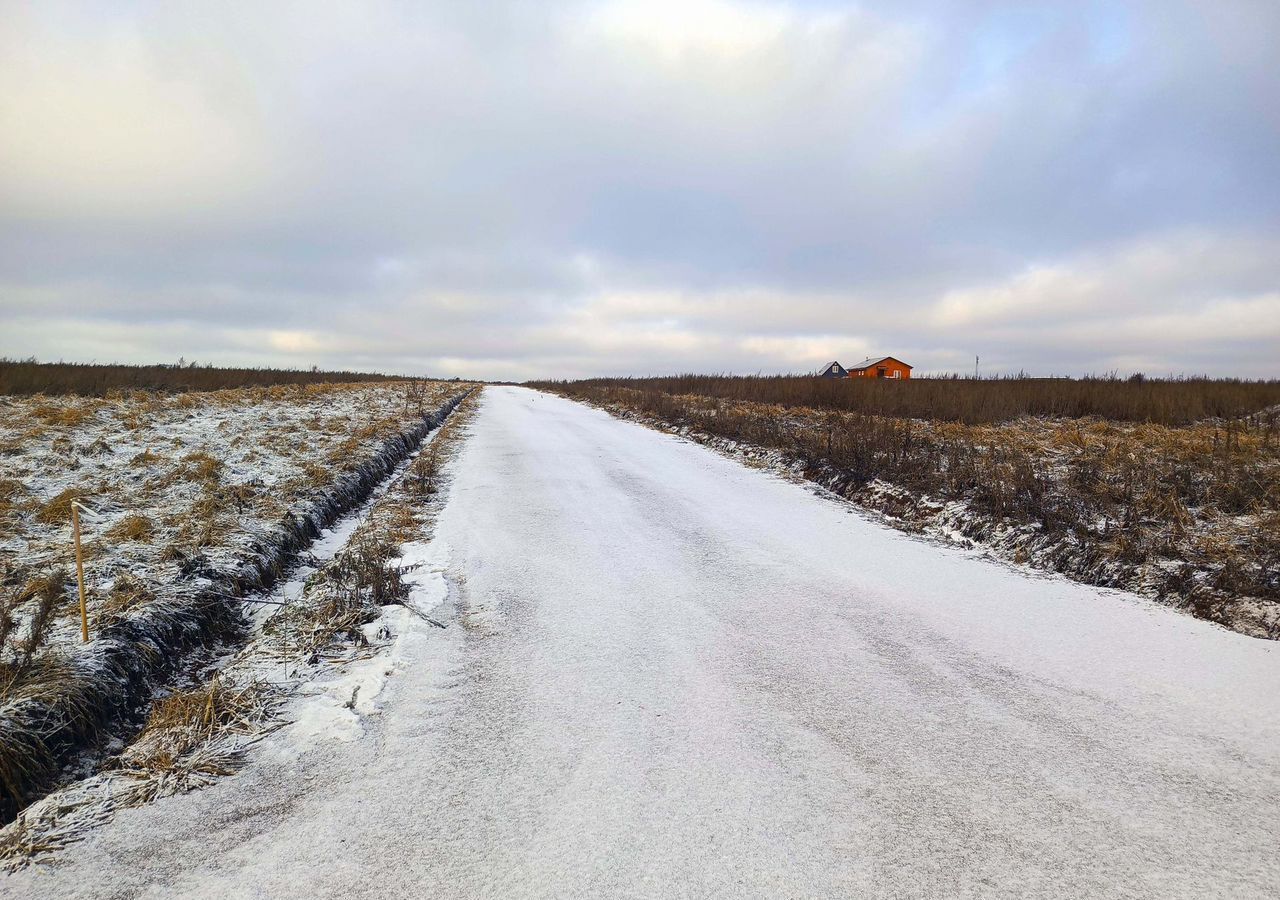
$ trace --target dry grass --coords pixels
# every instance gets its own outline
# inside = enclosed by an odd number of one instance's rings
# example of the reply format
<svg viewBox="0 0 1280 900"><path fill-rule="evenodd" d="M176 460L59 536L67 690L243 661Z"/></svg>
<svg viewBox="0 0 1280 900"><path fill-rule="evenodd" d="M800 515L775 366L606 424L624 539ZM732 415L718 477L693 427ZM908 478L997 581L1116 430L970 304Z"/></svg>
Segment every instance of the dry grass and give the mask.
<svg viewBox="0 0 1280 900"><path fill-rule="evenodd" d="M198 689L173 694L155 703L144 730L126 750L113 760L102 777L109 778L107 789L88 787L94 780L71 786L68 796L56 804L36 804L0 833L0 868L15 871L84 838L90 829L107 822L119 808L139 806L161 797L196 789L234 771L243 760L245 750L276 726L279 693L256 680L240 686L217 678ZM23 758L39 758L42 749L35 745L24 747ZM29 744L31 731L12 736ZM6 751L0 748L0 766L6 758ZM0 743L12 737L0 733Z"/></svg>
<svg viewBox="0 0 1280 900"><path fill-rule="evenodd" d="M96 402L0 398L0 600L4 650L0 727L0 801L0 822L9 818L56 781L68 740L87 745L128 714L119 691L102 692L111 678L132 679L137 658L163 671L169 640L217 640L219 624L195 637L183 622L194 621L203 601L190 595L197 579L238 577L245 560L258 560L263 540L297 525L285 515L309 514L318 489L335 487L342 469L369 459L383 442L418 424L412 413L403 415L405 389L400 385L291 385L254 387L178 398L133 394ZM84 668L77 630L57 617L65 608L54 598L42 612L39 590L28 589L32 572L73 558L67 534L72 498L83 497L108 518L85 520L85 573L92 633L111 628L114 636L144 635L135 654L107 677ZM349 567L346 587L372 605L393 593L395 572L360 572ZM72 432L27 412L42 405L94 408L92 430ZM398 537L411 531L415 519L398 510L387 518L388 533ZM345 445L343 466L325 465L327 453L354 433L366 439ZM446 399L448 387L438 384L418 387L434 408ZM324 433L307 428L309 418L323 422ZM58 748L41 743L49 734L57 735ZM330 634L351 634L335 621ZM39 639L28 639L33 623ZM248 465L250 453L262 463ZM335 607L331 620L345 615Z"/></svg>
<svg viewBox="0 0 1280 900"><path fill-rule="evenodd" d="M19 480L11 478L0 478L0 518L19 507L20 502L27 496L27 489Z"/></svg>
<svg viewBox="0 0 1280 900"><path fill-rule="evenodd" d="M686 375L660 378L596 379L574 382L540 382L532 385L570 396L609 401L642 395L647 406L663 405L663 397L698 396L720 400L876 416L982 424L1009 421L1026 416L1065 417L1094 417L1114 421L1183 425L1209 418L1239 419L1280 403L1280 381L1246 381L1234 379L1060 378L1001 378L997 379L919 378L903 381L859 379L826 379L807 376L756 377ZM674 414L680 413L678 402L668 408Z"/></svg>
<svg viewBox="0 0 1280 900"><path fill-rule="evenodd" d="M226 506L215 491L205 491L192 504L186 517L179 520L176 536L176 544L189 550L196 550L216 546L229 531L233 523L226 515Z"/></svg>
<svg viewBox="0 0 1280 900"><path fill-rule="evenodd" d="M62 569L55 569L0 597L0 704L11 704L16 710L26 701L59 690L73 681L73 669L61 654L40 652L58 608L65 600L67 573ZM20 802L29 795L33 785L42 784L52 773L52 764L41 730L25 727L18 716L0 717L0 799L13 798L10 802ZM20 610L25 612L25 622L19 622ZM6 811L0 802L0 816ZM74 695L67 702L77 702Z"/></svg>
<svg viewBox="0 0 1280 900"><path fill-rule="evenodd" d="M43 783L49 778L51 768L49 752L39 731L31 728L12 717L2 717L0 721L0 787L5 795L12 797L20 804L30 796L28 792L31 785ZM0 808L0 813L9 812Z"/></svg>
<svg viewBox="0 0 1280 900"><path fill-rule="evenodd" d="M110 540L116 542L132 541L148 543L153 539L155 532L155 526L151 519L141 514L129 514L124 517L116 524L106 531L105 536Z"/></svg>
<svg viewBox="0 0 1280 900"><path fill-rule="evenodd" d="M414 504L401 502L389 504L382 513L385 520L385 527L389 540L398 545L418 537L421 527L419 512L419 507Z"/></svg>
<svg viewBox="0 0 1280 900"><path fill-rule="evenodd" d="M62 363L38 363L33 360L20 361L0 359L0 395L67 394L121 398L138 391L184 392L232 389L264 390L272 386L294 386L305 388L327 384L387 381L393 377L380 374L307 370L216 368L192 364L141 366Z"/></svg>
<svg viewBox="0 0 1280 900"><path fill-rule="evenodd" d="M221 476L224 466L222 461L202 449L183 456L180 464L173 476L184 480L196 482L216 482ZM185 398L192 395L184 395Z"/></svg>
<svg viewBox="0 0 1280 900"><path fill-rule="evenodd" d="M400 541L422 537L435 505L417 501L401 479L389 486L344 552L313 577L301 602L285 609L273 619L265 634L222 670L223 675L201 688L175 693L155 703L142 733L103 773L68 786L24 811L16 822L0 833L0 865L13 869L83 837L91 827L108 820L115 810L203 785L236 769L246 748L276 725L280 694L263 684L237 679L236 672L256 672L263 655L310 659L339 659L375 651L364 638L365 627L386 603L406 602L407 591L399 558ZM0 767L15 766L13 795L19 803L0 809L11 816L36 787L51 782L50 771L37 768L52 758L29 727L17 729L18 739L5 743L14 718L0 716ZM140 608L181 607L180 602L156 597L153 585L134 575L117 576L101 607L99 621L105 625ZM45 682L49 697L59 696L54 684L83 684L83 674L71 669ZM199 488L202 497L227 485ZM95 714L91 705L83 704L85 717ZM36 661L54 659L47 653Z"/></svg>
<svg viewBox="0 0 1280 900"><path fill-rule="evenodd" d="M74 487L65 489L40 505L36 511L35 518L37 522L47 525L57 525L70 522L72 501L88 495L88 489L80 487Z"/></svg>
<svg viewBox="0 0 1280 900"><path fill-rule="evenodd" d="M34 407L31 412L34 417L49 425L68 427L80 426L93 417L95 411L91 405L74 405L43 403Z"/></svg>
<svg viewBox="0 0 1280 900"><path fill-rule="evenodd" d="M405 480L406 487L417 498L424 499L437 492L443 455L439 441L434 441L414 462L410 467Z"/></svg>
<svg viewBox="0 0 1280 900"><path fill-rule="evenodd" d="M327 467L316 462L307 460L301 465L303 483L310 486L317 486L326 483L331 475L331 470Z"/></svg>
<svg viewBox="0 0 1280 900"><path fill-rule="evenodd" d="M247 738L259 736L269 727L275 704L274 696L267 686L255 681L242 686L231 685L216 677L207 684L192 690L174 693L156 702L140 735L114 763L112 767L147 781L151 787L146 795L136 798L136 802L145 802L158 796L180 791L230 773L238 756L224 752L206 752L217 738L236 736Z"/></svg>
<svg viewBox="0 0 1280 900"><path fill-rule="evenodd" d="M353 428L350 423L336 420L330 423L330 432L339 432L347 435L343 440L327 452L326 461L329 466L341 469L352 469L359 463L358 451L361 446L374 439L385 436L393 431L395 424L401 420L402 414L397 411L386 415L375 417Z"/></svg>
<svg viewBox="0 0 1280 900"><path fill-rule="evenodd" d="M235 770L248 746L275 726L279 695L258 681L238 686L216 678L204 686L167 696L155 703L140 736L110 764L110 771L129 780L128 785L113 793L112 805L137 805L165 795L195 789ZM399 560L399 543L420 535L422 523L410 494L395 484L344 548L308 585L306 601L283 610L269 625L269 646L293 658L318 659L338 648L368 648L363 629L387 604L406 603L408 592ZM14 867L81 837L84 822L95 823L108 814L87 801L73 814L41 808L31 823L24 819L7 831L0 847L0 863ZM29 786L46 781L51 773L39 768L50 757L43 744L23 738L0 751L0 778L12 771L12 796L21 799ZM98 612L100 626L157 601L154 588L135 576L119 576ZM61 682L73 680L72 671Z"/></svg>
<svg viewBox="0 0 1280 900"><path fill-rule="evenodd" d="M309 601L288 608L273 618L271 628L288 647L288 652L313 660L333 644L345 642L361 645L366 644L361 627L376 619L383 605L404 603L408 595L408 586L401 580L404 573L398 564L399 544L393 541L386 520L380 516L371 516L353 535L345 549L334 557L308 584Z"/></svg>
<svg viewBox="0 0 1280 900"><path fill-rule="evenodd" d="M117 578L98 607L95 616L94 629L99 629L125 616L132 611L143 607L157 600L157 594L151 585L134 575L125 574Z"/></svg>
<svg viewBox="0 0 1280 900"><path fill-rule="evenodd" d="M149 449L145 449L131 458L129 465L136 468L148 468L163 462L166 458L161 455L154 453Z"/></svg>
<svg viewBox="0 0 1280 900"><path fill-rule="evenodd" d="M475 395L470 396L451 415L428 445L378 502L350 538L346 547L307 584L303 602L274 617L270 629L278 640L289 645L288 652L314 660L337 644L364 646L363 626L375 620L384 605L403 605L411 609L408 586L403 579L408 571L399 564L401 544L422 537L433 521L433 507L425 502L441 488L443 465L460 440L475 410Z"/></svg>
<svg viewBox="0 0 1280 900"><path fill-rule="evenodd" d="M111 447L102 437L98 437L93 441L88 444L78 448L78 452L84 455L92 457L99 457L108 455L113 452Z"/></svg>
<svg viewBox="0 0 1280 900"><path fill-rule="evenodd" d="M0 700L7 699L19 690L31 674L36 656L44 642L47 630L66 595L67 571L59 568L44 575L31 579L21 589L11 590L0 601ZM19 611L28 606L32 607L26 613L25 629L19 625Z"/></svg>
<svg viewBox="0 0 1280 900"><path fill-rule="evenodd" d="M255 680L241 685L219 677L197 689L175 693L156 702L140 735L95 778L71 784L55 802L38 803L24 810L13 823L0 831L0 868L13 872L84 838L92 828L107 823L118 809L143 805L157 798L194 790L234 771L242 763L246 750L278 725L279 691ZM0 778L6 777L7 764L39 766L50 757L34 728L11 729L14 719L0 717ZM23 785L50 777L48 771L23 769L13 773L14 784Z"/></svg>

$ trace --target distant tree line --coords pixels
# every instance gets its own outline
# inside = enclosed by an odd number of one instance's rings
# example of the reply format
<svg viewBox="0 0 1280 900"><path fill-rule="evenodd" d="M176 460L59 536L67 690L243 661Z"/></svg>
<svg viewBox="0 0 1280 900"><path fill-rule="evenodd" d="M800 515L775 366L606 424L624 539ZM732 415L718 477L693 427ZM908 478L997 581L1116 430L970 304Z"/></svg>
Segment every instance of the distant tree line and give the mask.
<svg viewBox="0 0 1280 900"><path fill-rule="evenodd" d="M391 380L397 377L383 374L342 371L324 371L314 366L309 369L245 368L223 368L181 360L172 364L139 365L68 363L40 363L33 359L21 360L0 359L0 395L69 394L88 396L104 396L112 392L134 390L176 393L260 386Z"/></svg>

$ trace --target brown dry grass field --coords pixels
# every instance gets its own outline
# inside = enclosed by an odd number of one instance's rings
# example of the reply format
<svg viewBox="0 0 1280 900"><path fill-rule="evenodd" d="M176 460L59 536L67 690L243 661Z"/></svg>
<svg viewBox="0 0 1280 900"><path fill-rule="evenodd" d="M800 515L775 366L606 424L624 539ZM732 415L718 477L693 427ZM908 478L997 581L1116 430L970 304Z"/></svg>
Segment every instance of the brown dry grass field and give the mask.
<svg viewBox="0 0 1280 900"><path fill-rule="evenodd" d="M40 363L33 360L0 359L0 395L55 395L70 394L101 397L131 391L149 391L173 393L282 385L335 384L394 380L394 376L370 373L260 368L225 368L187 364L134 366L118 364Z"/></svg>
<svg viewBox="0 0 1280 900"><path fill-rule="evenodd" d="M1091 417L1115 421L1184 425L1210 418L1238 418L1280 404L1280 381L1193 378L1171 379L1093 377L1080 379L1012 377L975 380L955 377L917 378L906 381L818 378L803 376L744 376L680 375L648 378L591 379L573 382L539 382L535 386L594 392L627 389L653 396L701 396L786 407L979 424L1002 422L1025 416L1078 418Z"/></svg>

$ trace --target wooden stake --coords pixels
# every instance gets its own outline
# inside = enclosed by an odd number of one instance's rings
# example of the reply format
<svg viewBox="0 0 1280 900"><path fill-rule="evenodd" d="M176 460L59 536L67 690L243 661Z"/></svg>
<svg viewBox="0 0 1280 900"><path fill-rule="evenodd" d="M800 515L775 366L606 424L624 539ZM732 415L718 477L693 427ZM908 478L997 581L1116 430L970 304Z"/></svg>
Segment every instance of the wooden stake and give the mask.
<svg viewBox="0 0 1280 900"><path fill-rule="evenodd" d="M71 505L76 561L77 576L82 627L82 641L87 643L89 638L85 586L84 588L83 560L79 514L77 503L73 501Z"/></svg>

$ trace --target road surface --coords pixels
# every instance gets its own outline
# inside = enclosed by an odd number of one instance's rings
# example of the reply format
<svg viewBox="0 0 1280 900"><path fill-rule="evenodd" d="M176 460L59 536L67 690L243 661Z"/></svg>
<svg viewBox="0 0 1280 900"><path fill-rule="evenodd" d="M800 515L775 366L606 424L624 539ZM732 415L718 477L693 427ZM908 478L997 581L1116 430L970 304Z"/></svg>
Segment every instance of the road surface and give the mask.
<svg viewBox="0 0 1280 900"><path fill-rule="evenodd" d="M517 388L487 388L437 530L447 554L451 598L435 611L449 626L417 634L360 741L321 740L299 757L264 746L245 771L209 789L128 812L63 854L59 866L0 880L4 896L363 897L1073 897L1280 896L1280 655L1275 644L1243 637L1126 595L1033 575L888 530L845 505L685 442L561 399Z"/></svg>

